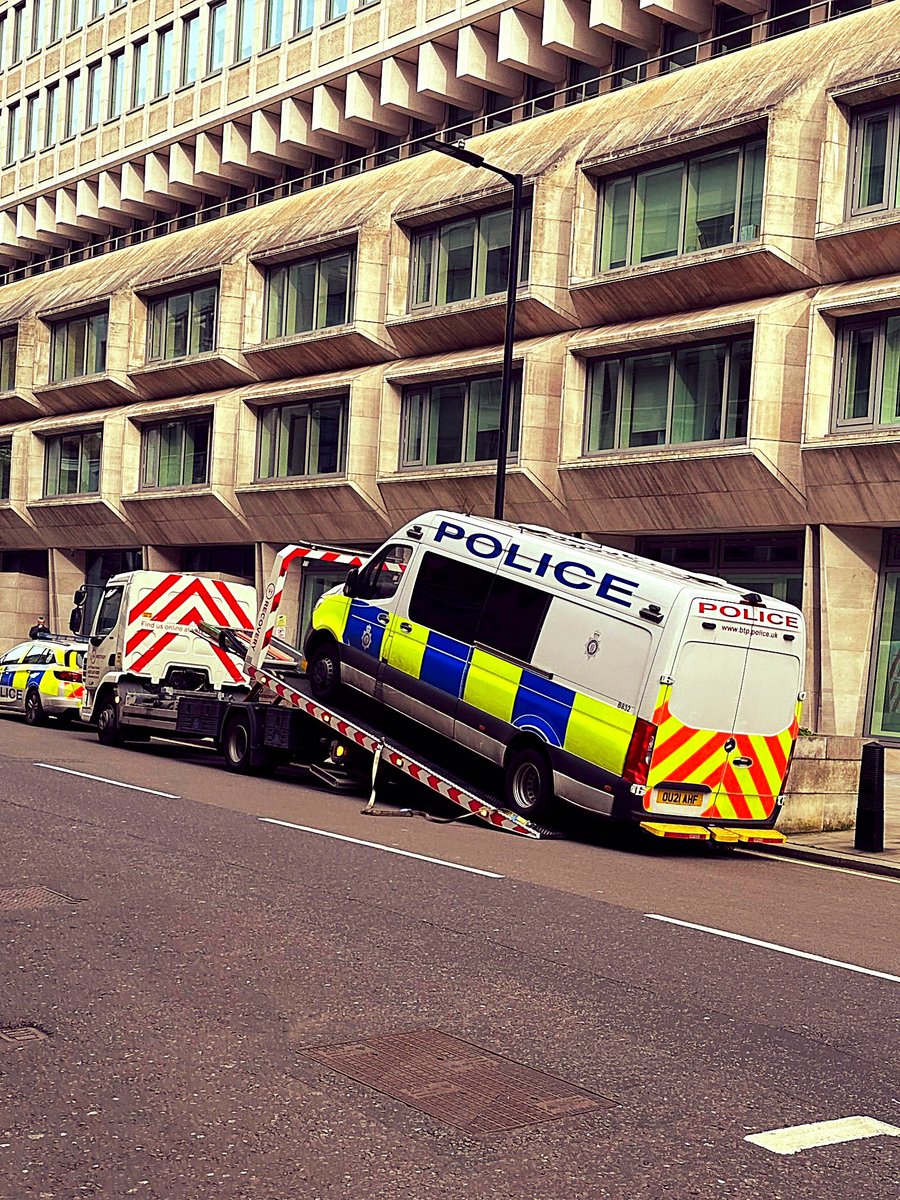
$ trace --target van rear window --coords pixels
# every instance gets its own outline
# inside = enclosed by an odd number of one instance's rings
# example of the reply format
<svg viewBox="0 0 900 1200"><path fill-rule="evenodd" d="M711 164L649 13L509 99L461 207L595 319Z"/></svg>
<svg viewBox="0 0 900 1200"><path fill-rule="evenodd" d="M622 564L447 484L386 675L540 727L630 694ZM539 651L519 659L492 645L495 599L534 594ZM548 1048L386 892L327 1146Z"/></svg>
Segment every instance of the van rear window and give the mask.
<svg viewBox="0 0 900 1200"><path fill-rule="evenodd" d="M675 666L675 679L669 704L672 715L690 727L724 732L769 735L783 731L791 724L800 682L800 662L796 656L736 645L694 642L686 642L682 648Z"/></svg>
<svg viewBox="0 0 900 1200"><path fill-rule="evenodd" d="M793 719L800 686L801 664L797 656L750 648L737 713L735 732L769 735L781 732L789 726Z"/></svg>

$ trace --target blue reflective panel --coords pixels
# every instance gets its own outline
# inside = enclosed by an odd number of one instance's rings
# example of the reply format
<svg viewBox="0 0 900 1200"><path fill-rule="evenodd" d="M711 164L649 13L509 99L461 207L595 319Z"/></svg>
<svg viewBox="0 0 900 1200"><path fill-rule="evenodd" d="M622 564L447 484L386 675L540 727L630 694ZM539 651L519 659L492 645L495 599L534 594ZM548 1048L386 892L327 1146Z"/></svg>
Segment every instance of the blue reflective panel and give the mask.
<svg viewBox="0 0 900 1200"><path fill-rule="evenodd" d="M377 616L384 611L381 607L364 602L352 601L344 635L345 643L371 656L376 659L380 658L382 645L386 628L378 623Z"/></svg>
<svg viewBox="0 0 900 1200"><path fill-rule="evenodd" d="M461 697L464 678L467 670L469 655L469 648L465 643L432 631L429 635L420 673L420 680L456 698Z"/></svg>
<svg viewBox="0 0 900 1200"><path fill-rule="evenodd" d="M536 732L552 745L563 746L575 696L574 690L562 686L526 670L523 674L513 710L512 722L515 727Z"/></svg>

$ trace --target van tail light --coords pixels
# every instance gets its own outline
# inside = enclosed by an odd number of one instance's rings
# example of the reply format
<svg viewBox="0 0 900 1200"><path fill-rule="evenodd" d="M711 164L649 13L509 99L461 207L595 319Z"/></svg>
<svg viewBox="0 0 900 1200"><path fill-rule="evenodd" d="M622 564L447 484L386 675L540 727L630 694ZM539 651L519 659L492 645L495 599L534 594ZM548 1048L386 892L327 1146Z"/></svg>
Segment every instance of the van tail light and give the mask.
<svg viewBox="0 0 900 1200"><path fill-rule="evenodd" d="M82 681L82 671L58 670L55 673L57 679L64 682L77 683Z"/></svg>
<svg viewBox="0 0 900 1200"><path fill-rule="evenodd" d="M646 785L657 732L657 725L639 718L636 721L627 752L622 773L624 779L631 784Z"/></svg>

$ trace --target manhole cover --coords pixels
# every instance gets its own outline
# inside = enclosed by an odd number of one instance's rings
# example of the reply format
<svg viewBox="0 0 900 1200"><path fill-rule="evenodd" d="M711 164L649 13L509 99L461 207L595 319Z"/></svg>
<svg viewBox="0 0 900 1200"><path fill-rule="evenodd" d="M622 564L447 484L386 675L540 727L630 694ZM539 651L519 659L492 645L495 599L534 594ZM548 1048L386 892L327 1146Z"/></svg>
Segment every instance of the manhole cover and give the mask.
<svg viewBox="0 0 900 1200"><path fill-rule="evenodd" d="M18 888L0 888L0 911L10 911L39 908L78 903L75 899L42 886L27 886Z"/></svg>
<svg viewBox="0 0 900 1200"><path fill-rule="evenodd" d="M307 1057L473 1135L484 1135L614 1106L613 1100L584 1091L565 1081L488 1052L468 1043L430 1028L379 1037L361 1042L303 1050Z"/></svg>
<svg viewBox="0 0 900 1200"><path fill-rule="evenodd" d="M19 1026L0 1029L0 1041L13 1044L19 1044L32 1041L45 1040L49 1038L49 1034L39 1028L30 1026Z"/></svg>

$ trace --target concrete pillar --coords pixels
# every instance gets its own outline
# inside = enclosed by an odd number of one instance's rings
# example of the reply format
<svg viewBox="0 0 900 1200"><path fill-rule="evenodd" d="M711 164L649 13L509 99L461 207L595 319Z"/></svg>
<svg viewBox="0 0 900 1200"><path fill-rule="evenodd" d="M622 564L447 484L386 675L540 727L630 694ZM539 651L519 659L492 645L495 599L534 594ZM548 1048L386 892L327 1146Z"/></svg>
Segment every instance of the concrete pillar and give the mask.
<svg viewBox="0 0 900 1200"><path fill-rule="evenodd" d="M76 589L84 583L86 567L86 556L85 551L53 548L48 551L48 587L47 614L48 624L51 630L66 632L72 607L73 596Z"/></svg>
<svg viewBox="0 0 900 1200"><path fill-rule="evenodd" d="M498 62L512 67L552 83L566 81L567 65L564 56L546 47L542 42L542 24L541 19L517 9L511 8L503 11L500 15L497 49Z"/></svg>
<svg viewBox="0 0 900 1200"><path fill-rule="evenodd" d="M575 59L604 69L612 62L613 48L611 39L590 28L590 5L584 0L545 0L542 23L542 42L547 48Z"/></svg>
<svg viewBox="0 0 900 1200"><path fill-rule="evenodd" d="M712 0L640 0L640 10L650 15L698 34L710 31L713 25Z"/></svg>
<svg viewBox="0 0 900 1200"><path fill-rule="evenodd" d="M453 104L464 109L475 111L481 108L483 99L481 87L468 83L457 77L457 53L455 49L435 43L423 43L419 48L417 90L425 96L441 102Z"/></svg>
<svg viewBox="0 0 900 1200"><path fill-rule="evenodd" d="M39 575L16 571L0 571L0 653L27 638L29 630L39 617L44 616L50 628L57 632L57 627L50 621L46 559L44 573ZM66 627L63 632L67 630L68 613L66 613ZM36 555L45 552L35 551Z"/></svg>
<svg viewBox="0 0 900 1200"><path fill-rule="evenodd" d="M444 117L444 108L442 103L430 98L417 90L418 64L397 58L388 58L383 61L380 86L380 104L382 108L406 114L434 124L440 123Z"/></svg>
<svg viewBox="0 0 900 1200"><path fill-rule="evenodd" d="M311 127L313 132L320 132L332 137L361 146L368 146L372 140L371 134L364 126L346 117L346 97L343 89L330 85L319 85L313 90Z"/></svg>
<svg viewBox="0 0 900 1200"><path fill-rule="evenodd" d="M464 26L459 30L458 37L456 75L463 81L507 96L519 96L524 90L523 78L519 72L498 62L498 36L475 26Z"/></svg>
<svg viewBox="0 0 900 1200"><path fill-rule="evenodd" d="M659 20L639 8L633 0L591 0L589 22L592 28L616 40L623 41L642 49L649 50L658 49L661 41L661 33Z"/></svg>
<svg viewBox="0 0 900 1200"><path fill-rule="evenodd" d="M381 104L381 81L379 77L354 70L346 76L345 117L377 130L389 133L402 135L408 133L409 126L407 117L383 108Z"/></svg>
<svg viewBox="0 0 900 1200"><path fill-rule="evenodd" d="M341 157L343 150L341 141L313 128L312 104L289 97L282 102L280 118L279 139L287 146L333 158Z"/></svg>
<svg viewBox="0 0 900 1200"><path fill-rule="evenodd" d="M252 182L253 172L243 169L235 164L223 162L222 153L222 138L213 134L201 132L197 137L193 154L195 180L211 193L227 195L232 185L246 187Z"/></svg>

